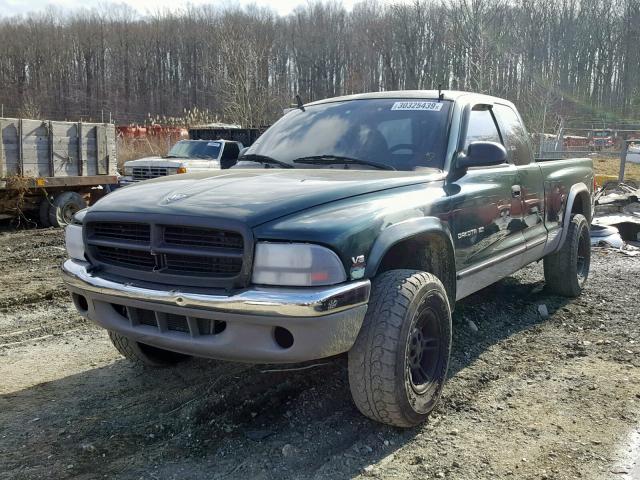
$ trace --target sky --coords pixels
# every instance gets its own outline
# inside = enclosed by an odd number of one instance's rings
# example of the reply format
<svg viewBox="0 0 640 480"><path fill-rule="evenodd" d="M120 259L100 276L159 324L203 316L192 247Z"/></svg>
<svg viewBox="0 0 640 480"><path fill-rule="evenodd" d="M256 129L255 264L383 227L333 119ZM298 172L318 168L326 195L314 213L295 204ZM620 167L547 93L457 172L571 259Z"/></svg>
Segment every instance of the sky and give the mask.
<svg viewBox="0 0 640 480"><path fill-rule="evenodd" d="M172 0L141 0L108 2L97 0L0 0L0 16L12 16L37 11L42 11L51 6L70 11L82 8L104 8L105 4L112 3L126 3L143 15L147 13L165 9L172 10L183 8L189 4L195 5L210 4L223 6L228 5L245 5L256 4L260 6L270 7L282 16L288 14L297 6L307 4L306 0L191 0L187 2ZM342 4L349 10L359 0L342 0Z"/></svg>

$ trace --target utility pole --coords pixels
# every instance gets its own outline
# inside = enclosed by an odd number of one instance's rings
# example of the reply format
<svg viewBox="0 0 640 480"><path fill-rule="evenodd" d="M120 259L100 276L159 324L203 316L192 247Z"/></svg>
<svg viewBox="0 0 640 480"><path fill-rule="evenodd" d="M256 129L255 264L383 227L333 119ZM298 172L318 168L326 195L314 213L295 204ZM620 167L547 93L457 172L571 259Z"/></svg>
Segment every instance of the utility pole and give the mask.
<svg viewBox="0 0 640 480"><path fill-rule="evenodd" d="M625 135L623 139L621 152L620 155L620 160L619 181L621 184L624 180L626 161L628 150L628 142Z"/></svg>
<svg viewBox="0 0 640 480"><path fill-rule="evenodd" d="M539 150L539 155L542 159L543 146L545 141L545 126L546 120L547 104L545 100L543 115L542 124L542 130L540 143Z"/></svg>

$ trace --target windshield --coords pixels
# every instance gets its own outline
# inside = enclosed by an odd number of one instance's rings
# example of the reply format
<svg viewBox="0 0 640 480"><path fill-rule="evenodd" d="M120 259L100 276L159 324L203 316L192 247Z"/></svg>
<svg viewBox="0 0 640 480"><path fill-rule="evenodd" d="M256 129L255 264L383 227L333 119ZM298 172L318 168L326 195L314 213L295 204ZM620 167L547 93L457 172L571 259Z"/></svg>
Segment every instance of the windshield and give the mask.
<svg viewBox="0 0 640 480"><path fill-rule="evenodd" d="M290 111L264 133L245 154L263 155L279 161L288 163L298 168L309 168L308 163L327 167L368 169L386 166L390 169L410 171L425 167L443 169L449 113L451 101L381 99L368 99L327 103Z"/></svg>
<svg viewBox="0 0 640 480"><path fill-rule="evenodd" d="M221 142L215 141L180 141L172 147L167 156L171 158L210 158L212 159L217 158L222 147Z"/></svg>

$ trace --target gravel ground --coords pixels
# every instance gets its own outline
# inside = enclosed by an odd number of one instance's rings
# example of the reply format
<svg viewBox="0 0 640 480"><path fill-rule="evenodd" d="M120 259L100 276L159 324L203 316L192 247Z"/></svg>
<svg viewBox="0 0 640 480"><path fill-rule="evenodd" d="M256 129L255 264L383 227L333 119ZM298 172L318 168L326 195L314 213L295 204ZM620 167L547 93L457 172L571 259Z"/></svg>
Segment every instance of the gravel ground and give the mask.
<svg viewBox="0 0 640 480"><path fill-rule="evenodd" d="M256 366L199 360L161 371L139 370L117 355L104 332L77 316L58 277L58 266L64 257L62 232L54 229L13 231L5 228L0 234L0 479L64 478L183 479L189 478L328 479L360 477L478 479L640 479L640 333L638 299L640 260L603 248L595 250L587 289L579 299L568 300L544 293L541 265L533 265L459 303L454 316L454 344L449 378L441 404L425 425L407 431L381 426L362 417L350 401L345 357L333 358L306 370L280 371L288 366ZM545 305L550 315L543 319L538 306Z"/></svg>

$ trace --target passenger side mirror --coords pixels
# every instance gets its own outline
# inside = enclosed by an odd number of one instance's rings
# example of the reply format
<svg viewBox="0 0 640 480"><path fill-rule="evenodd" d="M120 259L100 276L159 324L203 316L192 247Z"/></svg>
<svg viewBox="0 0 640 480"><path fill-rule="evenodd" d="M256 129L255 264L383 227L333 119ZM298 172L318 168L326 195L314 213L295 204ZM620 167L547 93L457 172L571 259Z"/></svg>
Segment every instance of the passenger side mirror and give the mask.
<svg viewBox="0 0 640 480"><path fill-rule="evenodd" d="M460 154L457 159L456 166L459 169L465 169L472 167L479 167L500 165L507 161L507 152L504 146L496 142L480 141L476 141L469 144L466 154Z"/></svg>
<svg viewBox="0 0 640 480"><path fill-rule="evenodd" d="M246 151L247 151L249 147L242 147L244 148L240 149L238 157L242 157Z"/></svg>

